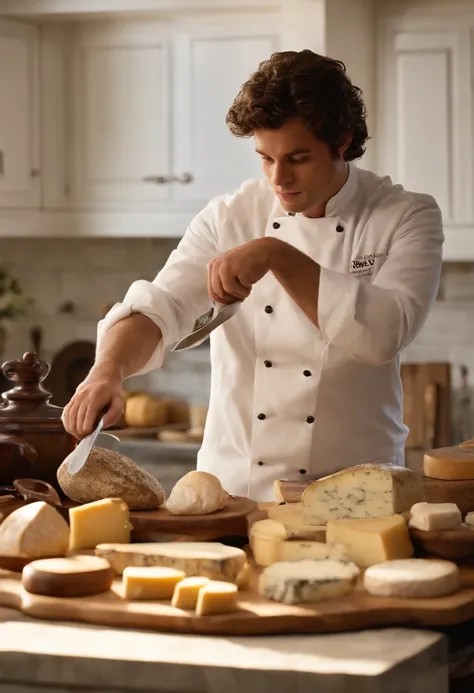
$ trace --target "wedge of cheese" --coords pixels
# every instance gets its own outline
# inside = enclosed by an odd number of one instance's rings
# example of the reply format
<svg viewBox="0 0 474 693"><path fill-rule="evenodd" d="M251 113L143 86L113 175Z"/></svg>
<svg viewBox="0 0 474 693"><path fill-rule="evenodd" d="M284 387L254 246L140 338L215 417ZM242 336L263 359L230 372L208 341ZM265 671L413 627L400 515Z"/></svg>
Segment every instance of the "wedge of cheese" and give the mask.
<svg viewBox="0 0 474 693"><path fill-rule="evenodd" d="M159 566L168 567L183 571L187 577L199 576L221 581L236 582L247 561L247 556L242 549L232 547L216 542L185 542L181 543L173 542L151 542L138 544L101 544L96 547L95 553L109 561L117 574L121 575L127 566Z"/></svg>
<svg viewBox="0 0 474 693"><path fill-rule="evenodd" d="M318 524L338 519L366 518L391 515L408 512L414 504L425 500L421 477L410 470L399 466L388 464L364 464L348 468L315 481L303 492L302 499L303 519L306 524Z"/></svg>
<svg viewBox="0 0 474 693"><path fill-rule="evenodd" d="M462 524L462 516L460 511L456 504L452 503L430 503L423 502L414 505L410 511L409 526L424 531L441 531L460 528Z"/></svg>
<svg viewBox="0 0 474 693"><path fill-rule="evenodd" d="M38 501L23 506L11 512L0 525L0 555L16 556L30 558L43 558L64 556L68 549L69 541L69 527L66 521L55 508L42 501Z"/></svg>
<svg viewBox="0 0 474 693"><path fill-rule="evenodd" d="M132 526L129 517L129 508L121 498L108 498L75 507L69 510L70 528L70 550L94 549L98 544L111 542L121 542L126 543L130 542Z"/></svg>
<svg viewBox="0 0 474 693"><path fill-rule="evenodd" d="M290 604L305 602L309 603L341 596L351 591L355 587L360 571L353 563L343 563L332 560L319 561L303 560L302 561L282 562L276 563L264 569L259 577L259 592L261 596L279 602Z"/></svg>
<svg viewBox="0 0 474 693"><path fill-rule="evenodd" d="M327 523L327 544L343 545L353 562L360 567L364 568L393 559L404 559L413 556L414 548L410 538L407 523L400 514L387 517L343 520L334 520Z"/></svg>

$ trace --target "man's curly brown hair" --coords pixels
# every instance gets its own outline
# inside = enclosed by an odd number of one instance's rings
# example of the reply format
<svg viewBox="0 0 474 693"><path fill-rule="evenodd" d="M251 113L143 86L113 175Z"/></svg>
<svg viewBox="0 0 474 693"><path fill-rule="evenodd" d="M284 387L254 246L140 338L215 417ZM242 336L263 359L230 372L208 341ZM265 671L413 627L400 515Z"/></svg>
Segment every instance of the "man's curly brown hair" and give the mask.
<svg viewBox="0 0 474 693"><path fill-rule="evenodd" d="M277 129L290 119L298 116L313 134L327 144L334 156L348 134L352 134L352 140L344 155L346 161L357 159L363 155L368 134L366 122L366 110L360 89L352 84L347 74L345 65L340 61L316 54L308 49L299 52L291 51L274 53L269 59L260 63L258 69L242 87L228 112L226 121L232 133L239 137L250 137L257 129Z"/></svg>

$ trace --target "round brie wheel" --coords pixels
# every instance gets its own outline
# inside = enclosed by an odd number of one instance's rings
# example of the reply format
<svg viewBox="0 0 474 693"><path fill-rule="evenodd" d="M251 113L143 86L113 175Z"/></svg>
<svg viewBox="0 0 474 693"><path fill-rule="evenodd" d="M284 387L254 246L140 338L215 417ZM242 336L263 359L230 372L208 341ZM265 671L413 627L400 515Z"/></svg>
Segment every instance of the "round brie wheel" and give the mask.
<svg viewBox="0 0 474 693"><path fill-rule="evenodd" d="M79 555L65 558L52 558L33 561L23 568L21 581L24 588L27 592L40 595L55 597L79 597L97 594L107 591L111 588L114 578L115 572L107 560L97 556Z"/></svg>
<svg viewBox="0 0 474 693"><path fill-rule="evenodd" d="M445 596L456 592L460 587L460 575L457 567L453 562L441 560L415 559L392 560L369 567L365 572L363 580L364 587L370 594L378 596L412 598L429 598Z"/></svg>

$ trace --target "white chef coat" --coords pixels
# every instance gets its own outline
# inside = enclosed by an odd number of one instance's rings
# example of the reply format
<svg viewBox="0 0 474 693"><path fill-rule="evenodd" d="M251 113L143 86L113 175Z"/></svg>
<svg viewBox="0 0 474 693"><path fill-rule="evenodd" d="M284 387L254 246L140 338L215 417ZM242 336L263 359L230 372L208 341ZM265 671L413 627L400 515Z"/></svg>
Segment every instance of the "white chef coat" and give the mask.
<svg viewBox="0 0 474 693"><path fill-rule="evenodd" d="M273 480L322 476L352 465L374 461L404 464L404 445L408 431L402 420L402 390L399 369L399 352L411 342L424 323L438 289L442 260L443 229L440 211L432 196L405 191L402 187L350 163L347 182L328 203L325 218L310 218L286 213L266 180L247 181L233 194L216 197L193 220L179 244L153 282L137 281L131 286L122 303L116 304L98 326L98 340L112 324L136 311L150 317L161 329L164 339L140 374L161 366L165 351L192 330L196 319L212 307L207 292L207 264L214 256L258 237L273 236L290 243L321 265L318 310L320 329L316 328L270 272L258 282L235 316L211 333L210 344L212 374L208 417L196 467L217 475L228 492L261 501L274 500Z"/></svg>

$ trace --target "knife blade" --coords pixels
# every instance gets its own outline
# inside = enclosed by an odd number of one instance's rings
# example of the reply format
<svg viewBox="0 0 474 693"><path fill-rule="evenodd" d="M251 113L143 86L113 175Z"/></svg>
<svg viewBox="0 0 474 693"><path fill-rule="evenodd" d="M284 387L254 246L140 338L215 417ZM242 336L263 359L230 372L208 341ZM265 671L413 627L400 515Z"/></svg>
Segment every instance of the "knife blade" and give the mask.
<svg viewBox="0 0 474 693"><path fill-rule="evenodd" d="M77 474L82 468L86 462L95 442L103 427L104 417L102 417L99 422L95 430L90 434L82 439L66 459L68 460L68 473L72 475Z"/></svg>
<svg viewBox="0 0 474 693"><path fill-rule="evenodd" d="M230 304L225 304L215 303L213 307L200 322L199 326L189 334L177 342L171 351L180 351L191 348L209 336L212 331L235 315L242 302L237 301Z"/></svg>

